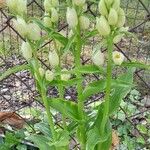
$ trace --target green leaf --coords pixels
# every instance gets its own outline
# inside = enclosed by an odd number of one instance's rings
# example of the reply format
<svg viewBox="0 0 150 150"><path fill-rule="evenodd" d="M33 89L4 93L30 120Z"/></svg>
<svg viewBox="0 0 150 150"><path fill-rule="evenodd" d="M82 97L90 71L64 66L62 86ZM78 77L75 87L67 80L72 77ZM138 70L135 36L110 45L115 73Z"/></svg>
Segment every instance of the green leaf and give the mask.
<svg viewBox="0 0 150 150"><path fill-rule="evenodd" d="M27 139L33 142L34 142L35 145L41 150L46 150L51 149L49 150L54 150L54 148L48 145L48 142L51 140L45 136L41 135L30 135Z"/></svg>
<svg viewBox="0 0 150 150"><path fill-rule="evenodd" d="M113 91L111 98L110 96L110 104L109 113L111 114L119 108L121 101L130 91L131 90L131 86L123 87L117 86L113 89L114 93ZM127 83L131 85L133 82L133 77L135 70L135 68L129 68L127 72L127 73L124 74L120 76L117 80Z"/></svg>
<svg viewBox="0 0 150 150"><path fill-rule="evenodd" d="M51 132L48 124L44 122L38 122L40 123L36 123L34 126L35 129L40 131L42 133L48 137L51 137Z"/></svg>
<svg viewBox="0 0 150 150"><path fill-rule="evenodd" d="M56 110L63 114L67 117L71 118L77 121L78 121L80 120L80 116L78 111L78 107L76 103L69 101L67 101L63 99L59 99L55 98L57 99L49 99L49 105Z"/></svg>
<svg viewBox="0 0 150 150"><path fill-rule="evenodd" d="M20 144L15 148L18 150L27 150L27 146L25 145Z"/></svg>
<svg viewBox="0 0 150 150"><path fill-rule="evenodd" d="M69 138L70 140L69 133L68 132L63 130L64 131L62 131L59 133L57 134L59 134L58 137L57 141L55 142L53 142L49 143L49 146L61 147L59 148L64 147L68 145L69 145Z"/></svg>
<svg viewBox="0 0 150 150"><path fill-rule="evenodd" d="M123 62L121 66L128 67L136 67L137 68L150 70L150 65L147 65L143 63L137 62Z"/></svg>
<svg viewBox="0 0 150 150"><path fill-rule="evenodd" d="M101 150L109 150L107 149L106 148L106 144L107 142L107 146L110 147L110 144L109 146L108 141L110 141L111 133L111 126L109 121L108 120L105 130L105 134L103 137L100 132L100 128L97 126L96 125L92 126L92 129L88 131L87 136L87 141L86 150L94 150L94 149L96 145L101 146ZM98 148L97 150L99 150Z"/></svg>
<svg viewBox="0 0 150 150"><path fill-rule="evenodd" d="M82 96L82 100L84 101L90 96L99 92L105 91L104 90L106 87L106 80L99 80L101 81L96 81L91 83L87 86L85 88L83 91Z"/></svg>
<svg viewBox="0 0 150 150"><path fill-rule="evenodd" d="M29 66L25 64L21 65L15 66L9 69L2 73L0 73L0 81L1 81L12 74L20 71L29 69Z"/></svg>
<svg viewBox="0 0 150 150"><path fill-rule="evenodd" d="M78 71L83 74L87 74L92 73L90 74L94 73L97 73L106 74L106 73L102 67L98 67L94 65L86 65L82 66L75 70Z"/></svg>

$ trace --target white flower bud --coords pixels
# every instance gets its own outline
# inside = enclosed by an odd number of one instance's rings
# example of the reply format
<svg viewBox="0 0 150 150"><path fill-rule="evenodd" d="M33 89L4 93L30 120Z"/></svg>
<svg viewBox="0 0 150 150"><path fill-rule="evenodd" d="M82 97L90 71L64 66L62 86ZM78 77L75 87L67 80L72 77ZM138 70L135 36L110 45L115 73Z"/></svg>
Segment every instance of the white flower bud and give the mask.
<svg viewBox="0 0 150 150"><path fill-rule="evenodd" d="M6 0L6 3L10 10L11 11L17 15L23 16L23 15L27 13L27 0L18 0L20 1L16 0Z"/></svg>
<svg viewBox="0 0 150 150"><path fill-rule="evenodd" d="M51 21L53 22L57 22L58 20L58 13L56 9L55 8L51 8Z"/></svg>
<svg viewBox="0 0 150 150"><path fill-rule="evenodd" d="M17 5L17 13L18 15L23 16L25 14L27 14L27 0L18 0L20 1L16 1L18 2Z"/></svg>
<svg viewBox="0 0 150 150"><path fill-rule="evenodd" d="M29 23L28 26L28 38L32 40L40 40L41 36L41 30L39 26L37 24L33 23Z"/></svg>
<svg viewBox="0 0 150 150"><path fill-rule="evenodd" d="M83 6L85 2L85 0L73 0L73 4L74 4L78 6Z"/></svg>
<svg viewBox="0 0 150 150"><path fill-rule="evenodd" d="M26 37L28 33L28 29L27 24L23 18L17 17L17 20L13 20L14 26L17 31L22 37Z"/></svg>
<svg viewBox="0 0 150 150"><path fill-rule="evenodd" d="M82 15L79 19L81 29L85 30L89 28L90 22L90 21L87 17L83 16Z"/></svg>
<svg viewBox="0 0 150 150"><path fill-rule="evenodd" d="M119 10L120 6L120 0L114 0L114 2L112 6L112 8L114 8L117 12Z"/></svg>
<svg viewBox="0 0 150 150"><path fill-rule="evenodd" d="M70 27L71 28L75 28L76 27L78 23L78 19L76 11L74 8L69 8L68 6L67 10L66 19L67 17L67 22Z"/></svg>
<svg viewBox="0 0 150 150"><path fill-rule="evenodd" d="M57 51L51 51L53 52L49 52L49 62L52 68L54 68L58 66L59 64L59 58L56 52Z"/></svg>
<svg viewBox="0 0 150 150"><path fill-rule="evenodd" d="M105 17L103 16L99 17L101 18L96 18L97 24L96 22L96 27L97 29L100 34L100 35L105 36L109 35L111 31L110 27Z"/></svg>
<svg viewBox="0 0 150 150"><path fill-rule="evenodd" d="M98 7L99 7L99 11L101 15L106 16L108 15L108 11L104 0L100 0Z"/></svg>
<svg viewBox="0 0 150 150"><path fill-rule="evenodd" d="M116 25L118 20L118 14L116 10L112 8L111 7L108 18L108 23L111 25Z"/></svg>
<svg viewBox="0 0 150 150"><path fill-rule="evenodd" d="M69 74L61 74L61 80L66 81L68 81L70 79L71 75ZM63 69L62 71L69 71L67 69Z"/></svg>
<svg viewBox="0 0 150 150"><path fill-rule="evenodd" d="M117 51L114 51L113 54L113 60L116 65L121 65L124 60L124 55L121 53Z"/></svg>
<svg viewBox="0 0 150 150"><path fill-rule="evenodd" d="M50 17L49 16L45 16L47 17L44 17L44 21L43 19L45 27L50 27L48 28L52 27L52 22Z"/></svg>
<svg viewBox="0 0 150 150"><path fill-rule="evenodd" d="M100 66L104 64L104 54L99 50L97 50L93 52L92 59L93 63L97 66Z"/></svg>
<svg viewBox="0 0 150 150"><path fill-rule="evenodd" d="M29 43L27 42L23 42L21 46L21 50L23 57L27 60L31 59L32 57L32 49Z"/></svg>
<svg viewBox="0 0 150 150"><path fill-rule="evenodd" d="M52 5L51 0L45 0L44 3L44 7L46 12L50 12L51 10Z"/></svg>
<svg viewBox="0 0 150 150"><path fill-rule="evenodd" d="M116 44L120 42L123 36L123 34L118 34L120 35L116 35L113 40L113 43Z"/></svg>
<svg viewBox="0 0 150 150"><path fill-rule="evenodd" d="M124 10L120 8L118 12L118 18L117 27L123 27L123 26L125 23L125 19L126 19Z"/></svg>
<svg viewBox="0 0 150 150"><path fill-rule="evenodd" d="M46 80L50 82L54 80L54 73L52 71L48 70L45 72L45 76Z"/></svg>
<svg viewBox="0 0 150 150"><path fill-rule="evenodd" d="M53 7L58 7L59 5L59 1L57 0L51 0L51 3Z"/></svg>
<svg viewBox="0 0 150 150"><path fill-rule="evenodd" d="M44 69L40 67L39 69L39 73L41 77L43 77L45 73L45 70Z"/></svg>

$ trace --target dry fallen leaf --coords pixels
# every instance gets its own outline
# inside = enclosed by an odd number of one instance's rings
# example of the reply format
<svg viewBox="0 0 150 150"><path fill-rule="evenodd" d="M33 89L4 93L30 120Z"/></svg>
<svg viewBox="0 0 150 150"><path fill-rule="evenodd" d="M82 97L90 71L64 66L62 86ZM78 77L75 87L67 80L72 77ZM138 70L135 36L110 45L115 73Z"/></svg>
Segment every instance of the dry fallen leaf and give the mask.
<svg viewBox="0 0 150 150"><path fill-rule="evenodd" d="M119 144L119 138L117 133L114 129L112 132L112 146L110 150L115 150Z"/></svg>
<svg viewBox="0 0 150 150"><path fill-rule="evenodd" d="M6 3L6 0L0 0L0 8L4 7Z"/></svg>
<svg viewBox="0 0 150 150"><path fill-rule="evenodd" d="M0 123L6 124L10 124L9 125L18 129L24 128L23 127L25 123L24 119L19 116L19 115L14 112L0 112Z"/></svg>

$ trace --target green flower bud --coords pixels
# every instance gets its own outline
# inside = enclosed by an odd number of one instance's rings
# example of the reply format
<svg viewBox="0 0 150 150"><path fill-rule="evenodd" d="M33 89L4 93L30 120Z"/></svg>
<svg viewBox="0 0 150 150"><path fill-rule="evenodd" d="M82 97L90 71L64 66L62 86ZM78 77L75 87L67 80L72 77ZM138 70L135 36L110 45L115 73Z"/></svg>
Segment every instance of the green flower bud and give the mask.
<svg viewBox="0 0 150 150"><path fill-rule="evenodd" d="M107 6L107 8L110 8L112 4L114 1L115 0L105 0L105 2Z"/></svg>
<svg viewBox="0 0 150 150"><path fill-rule="evenodd" d="M104 64L104 54L99 50L97 50L93 52L92 59L93 63L97 66L100 66Z"/></svg>
<svg viewBox="0 0 150 150"><path fill-rule="evenodd" d="M78 6L83 6L85 2L85 0L73 0L73 4L74 4Z"/></svg>
<svg viewBox="0 0 150 150"><path fill-rule="evenodd" d="M66 81L68 81L70 79L71 75L69 74L61 74L61 80ZM69 71L67 69L63 69L62 71Z"/></svg>
<svg viewBox="0 0 150 150"><path fill-rule="evenodd" d="M124 59L124 55L121 53L117 51L114 51L113 54L113 60L116 65L121 65L123 63Z"/></svg>
<svg viewBox="0 0 150 150"><path fill-rule="evenodd" d="M46 12L50 12L51 10L52 5L51 0L45 0L44 3L44 8Z"/></svg>
<svg viewBox="0 0 150 150"><path fill-rule="evenodd" d="M58 20L58 13L56 9L55 8L51 8L51 21L53 22L57 22Z"/></svg>
<svg viewBox="0 0 150 150"><path fill-rule="evenodd" d="M111 7L108 18L108 23L111 25L116 25L118 20L118 15L116 10L112 8Z"/></svg>
<svg viewBox="0 0 150 150"><path fill-rule="evenodd" d="M23 37L26 37L28 33L28 29L27 24L23 18L17 17L17 20L13 20L14 26L14 27L19 34Z"/></svg>
<svg viewBox="0 0 150 150"><path fill-rule="evenodd" d="M54 68L58 66L59 64L59 58L56 52L57 51L51 51L53 52L49 52L49 62L52 68Z"/></svg>
<svg viewBox="0 0 150 150"><path fill-rule="evenodd" d="M118 34L120 35L116 35L113 40L113 43L116 44L120 42L124 34Z"/></svg>
<svg viewBox="0 0 150 150"><path fill-rule="evenodd" d="M45 16L43 21L44 21L45 28L46 27L50 27L48 28L52 27L52 22L50 17L49 16Z"/></svg>
<svg viewBox="0 0 150 150"><path fill-rule="evenodd" d="M23 56L26 60L30 60L32 57L32 49L29 43L27 42L23 42L21 46L21 51Z"/></svg>
<svg viewBox="0 0 150 150"><path fill-rule="evenodd" d="M54 73L52 71L48 70L45 72L45 76L46 80L50 82L54 80Z"/></svg>
<svg viewBox="0 0 150 150"><path fill-rule="evenodd" d="M99 17L101 18L95 18L97 19L96 22L97 20L96 27L97 29L100 34L100 35L105 36L109 35L111 31L110 27L105 17L103 16Z"/></svg>
<svg viewBox="0 0 150 150"><path fill-rule="evenodd" d="M70 30L69 34L68 32L68 37L71 38L72 37L74 33L73 30Z"/></svg>
<svg viewBox="0 0 150 150"><path fill-rule="evenodd" d="M118 18L117 27L119 27L120 28L121 26L122 28L125 23L125 19L126 19L124 10L120 8L118 12Z"/></svg>
<svg viewBox="0 0 150 150"><path fill-rule="evenodd" d="M57 0L51 0L51 3L53 7L58 7L59 5L59 1Z"/></svg>
<svg viewBox="0 0 150 150"><path fill-rule="evenodd" d="M120 6L120 0L114 0L114 2L112 6L112 8L114 8L117 12L119 10Z"/></svg>
<svg viewBox="0 0 150 150"><path fill-rule="evenodd" d="M98 4L100 14L104 16L108 16L108 11L104 0L100 0L99 5Z"/></svg>
<svg viewBox="0 0 150 150"><path fill-rule="evenodd" d="M31 40L36 40L34 41L39 40L40 40L41 36L41 29L40 28L37 24L33 23L29 23L28 26L28 38Z"/></svg>
<svg viewBox="0 0 150 150"><path fill-rule="evenodd" d="M87 17L83 16L82 15L79 19L81 29L85 30L89 28L90 22L90 21Z"/></svg>
<svg viewBox="0 0 150 150"><path fill-rule="evenodd" d="M41 77L44 77L45 71L44 69L40 67L39 69L39 73Z"/></svg>
<svg viewBox="0 0 150 150"><path fill-rule="evenodd" d="M67 10L66 19L67 17L67 22L70 28L75 28L76 27L78 23L78 19L76 11L74 8L69 8L68 6Z"/></svg>

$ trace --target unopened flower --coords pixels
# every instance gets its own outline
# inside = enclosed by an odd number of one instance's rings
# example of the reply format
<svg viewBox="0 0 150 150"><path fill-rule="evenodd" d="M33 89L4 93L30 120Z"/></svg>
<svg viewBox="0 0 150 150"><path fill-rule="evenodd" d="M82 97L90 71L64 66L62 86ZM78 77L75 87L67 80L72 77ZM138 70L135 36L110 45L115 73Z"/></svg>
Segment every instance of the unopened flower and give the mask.
<svg viewBox="0 0 150 150"><path fill-rule="evenodd" d="M39 26L37 24L33 23L29 23L28 26L28 38L32 40L40 40L41 36L41 30Z"/></svg>
<svg viewBox="0 0 150 150"><path fill-rule="evenodd" d="M41 77L43 77L45 73L45 71L41 66L39 69L39 73Z"/></svg>
<svg viewBox="0 0 150 150"><path fill-rule="evenodd" d="M71 75L69 74L61 74L61 80L66 81L68 81L70 79ZM62 71L69 71L67 69L63 69Z"/></svg>
<svg viewBox="0 0 150 150"><path fill-rule="evenodd" d="M51 0L45 0L44 3L44 7L46 12L50 12L51 10L52 5Z"/></svg>
<svg viewBox="0 0 150 150"><path fill-rule="evenodd" d="M93 63L97 66L100 66L104 64L104 54L99 50L97 50L93 52L92 59Z"/></svg>
<svg viewBox="0 0 150 150"><path fill-rule="evenodd" d="M75 28L76 27L78 23L78 19L76 11L74 8L69 8L68 6L67 10L66 19L67 17L67 22L70 27L71 28Z"/></svg>
<svg viewBox="0 0 150 150"><path fill-rule="evenodd" d="M32 57L32 49L29 43L27 42L23 42L21 46L21 51L23 56L26 60L30 60Z"/></svg>
<svg viewBox="0 0 150 150"><path fill-rule="evenodd" d="M111 25L116 25L118 20L118 16L117 11L113 8L111 8L109 14L108 19L108 23Z"/></svg>
<svg viewBox="0 0 150 150"><path fill-rule="evenodd" d="M124 10L120 8L118 12L118 18L117 27L123 27L123 26L125 23L125 19L126 19Z"/></svg>
<svg viewBox="0 0 150 150"><path fill-rule="evenodd" d="M99 11L101 15L106 16L108 15L108 11L105 3L105 0L100 0L98 7L99 7Z"/></svg>
<svg viewBox="0 0 150 150"><path fill-rule="evenodd" d="M21 0L17 1L17 13L18 15L23 16L25 14L27 14L27 0Z"/></svg>
<svg viewBox="0 0 150 150"><path fill-rule="evenodd" d="M84 29L88 29L90 24L90 20L86 17L85 16L81 16L79 19L81 29L86 30Z"/></svg>
<svg viewBox="0 0 150 150"><path fill-rule="evenodd" d="M58 66L59 64L59 58L56 52L57 51L51 51L53 52L49 52L49 62L52 68L54 68Z"/></svg>
<svg viewBox="0 0 150 150"><path fill-rule="evenodd" d="M87 11L87 3L85 3L82 8L83 8L83 12Z"/></svg>
<svg viewBox="0 0 150 150"><path fill-rule="evenodd" d="M120 6L120 0L114 0L112 7L113 8L117 11L119 10Z"/></svg>
<svg viewBox="0 0 150 150"><path fill-rule="evenodd" d="M53 7L58 7L59 5L59 1L57 0L51 0L51 3Z"/></svg>
<svg viewBox="0 0 150 150"><path fill-rule="evenodd" d="M22 37L26 37L28 33L28 29L27 24L23 18L19 17L17 17L17 20L13 20L14 26L17 31Z"/></svg>
<svg viewBox="0 0 150 150"><path fill-rule="evenodd" d="M6 0L6 3L10 10L11 11L17 15L22 16L27 13L27 0Z"/></svg>
<svg viewBox="0 0 150 150"><path fill-rule="evenodd" d="M113 54L113 60L116 65L121 65L124 60L124 55L121 53L117 51L114 51Z"/></svg>
<svg viewBox="0 0 150 150"><path fill-rule="evenodd" d="M113 40L113 43L116 44L120 42L123 36L123 34L118 34L120 35L116 35Z"/></svg>
<svg viewBox="0 0 150 150"><path fill-rule="evenodd" d="M69 34L68 32L68 37L71 38L72 37L74 33L73 34L73 30L70 30Z"/></svg>
<svg viewBox="0 0 150 150"><path fill-rule="evenodd" d="M108 23L108 22L104 16L99 17L101 18L97 18L96 22L97 20L96 27L100 35L105 36L109 35L111 31L110 27Z"/></svg>
<svg viewBox="0 0 150 150"><path fill-rule="evenodd" d="M114 1L115 0L105 0L105 2L107 6L107 8L110 8L112 4Z"/></svg>
<svg viewBox="0 0 150 150"><path fill-rule="evenodd" d="M44 21L45 28L46 27L52 27L52 22L50 17L49 16L45 16L43 21Z"/></svg>
<svg viewBox="0 0 150 150"><path fill-rule="evenodd" d="M55 8L51 8L51 21L53 22L57 22L58 20L58 13L56 9Z"/></svg>
<svg viewBox="0 0 150 150"><path fill-rule="evenodd" d="M85 2L85 0L73 0L73 4L74 4L78 6L83 6Z"/></svg>
<svg viewBox="0 0 150 150"><path fill-rule="evenodd" d="M53 72L49 70L48 69L45 73L45 76L46 80L50 82L54 80L54 72Z"/></svg>

